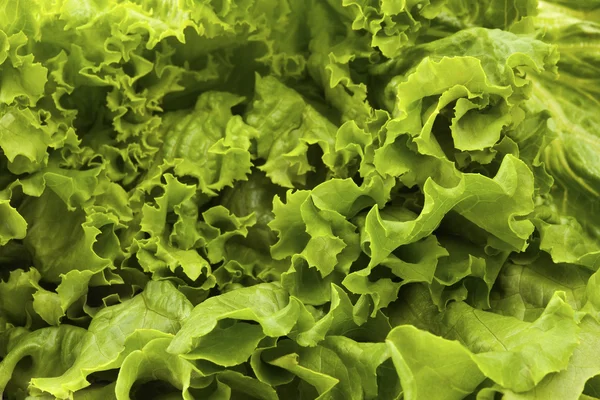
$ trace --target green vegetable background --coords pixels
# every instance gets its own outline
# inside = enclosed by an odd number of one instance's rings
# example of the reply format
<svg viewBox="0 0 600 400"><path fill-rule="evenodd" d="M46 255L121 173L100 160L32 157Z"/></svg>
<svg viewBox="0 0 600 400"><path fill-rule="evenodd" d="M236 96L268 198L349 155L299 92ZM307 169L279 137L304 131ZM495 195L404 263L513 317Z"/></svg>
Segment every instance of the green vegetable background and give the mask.
<svg viewBox="0 0 600 400"><path fill-rule="evenodd" d="M586 400L600 398L600 252L600 0L0 0L0 390L3 399L95 399L426 400Z"/></svg>

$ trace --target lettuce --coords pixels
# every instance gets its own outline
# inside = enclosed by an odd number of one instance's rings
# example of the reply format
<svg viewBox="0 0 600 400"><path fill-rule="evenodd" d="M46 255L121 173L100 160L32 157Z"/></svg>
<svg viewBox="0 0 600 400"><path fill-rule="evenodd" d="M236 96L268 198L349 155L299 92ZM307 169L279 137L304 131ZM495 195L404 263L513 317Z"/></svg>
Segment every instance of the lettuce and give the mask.
<svg viewBox="0 0 600 400"><path fill-rule="evenodd" d="M356 399L595 399L600 390L600 208L600 2L567 0L414 0L410 1L308 0L58 0L54 1L6 0L0 6L0 389L6 399Z"/></svg>

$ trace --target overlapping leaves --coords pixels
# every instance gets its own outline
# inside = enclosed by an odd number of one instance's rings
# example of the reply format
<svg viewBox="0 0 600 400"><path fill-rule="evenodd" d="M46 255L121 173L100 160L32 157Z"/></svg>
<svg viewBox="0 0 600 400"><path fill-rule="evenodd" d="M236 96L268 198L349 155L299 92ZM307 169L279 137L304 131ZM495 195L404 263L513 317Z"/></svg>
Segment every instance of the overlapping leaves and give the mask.
<svg viewBox="0 0 600 400"><path fill-rule="evenodd" d="M600 265L598 206L600 134L597 42L600 29L599 4L570 1L313 1L287 0L39 2L9 0L0 6L0 385L4 398L109 398L406 399L437 398L577 399L597 397L599 310L597 269Z"/></svg>

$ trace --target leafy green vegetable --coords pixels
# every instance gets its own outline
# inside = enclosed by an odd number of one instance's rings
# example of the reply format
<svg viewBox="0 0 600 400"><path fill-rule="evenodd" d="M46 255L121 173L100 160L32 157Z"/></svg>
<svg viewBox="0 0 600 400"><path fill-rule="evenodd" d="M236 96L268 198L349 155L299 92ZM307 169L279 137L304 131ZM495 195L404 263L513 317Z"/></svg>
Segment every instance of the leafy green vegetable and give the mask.
<svg viewBox="0 0 600 400"><path fill-rule="evenodd" d="M0 397L10 399L349 399L599 399L600 266L600 3L596 0L414 0L410 1L302 0L58 0L50 2L5 0L0 7Z"/></svg>

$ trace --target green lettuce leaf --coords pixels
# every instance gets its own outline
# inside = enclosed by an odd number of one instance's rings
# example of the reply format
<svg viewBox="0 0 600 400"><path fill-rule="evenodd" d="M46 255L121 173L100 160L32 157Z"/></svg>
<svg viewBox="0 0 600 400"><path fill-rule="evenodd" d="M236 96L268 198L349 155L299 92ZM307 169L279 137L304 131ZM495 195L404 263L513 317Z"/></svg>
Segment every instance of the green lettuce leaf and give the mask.
<svg viewBox="0 0 600 400"><path fill-rule="evenodd" d="M120 304L106 308L96 314L85 335L78 344L79 348L71 350L77 355L65 372L49 377L35 377L31 382L32 386L61 398L66 398L71 393L91 385L85 378L92 372L108 370L120 366L124 361L119 357L126 348L126 340L138 329L150 329L172 334L178 331L183 321L189 316L192 307L188 300L169 282L149 282L142 294Z"/></svg>
<svg viewBox="0 0 600 400"><path fill-rule="evenodd" d="M0 397L10 399L303 399L585 399L598 397L600 370L595 362L600 311L599 282L600 106L600 5L597 0L410 0L263 0L209 1L121 0L45 2L5 0L0 8Z"/></svg>
<svg viewBox="0 0 600 400"><path fill-rule="evenodd" d="M425 397L435 399L461 399L473 391L485 378L466 349L457 342L444 339L418 329L408 324L394 328L386 340L396 369L400 377L404 395L408 399L417 399Z"/></svg>

